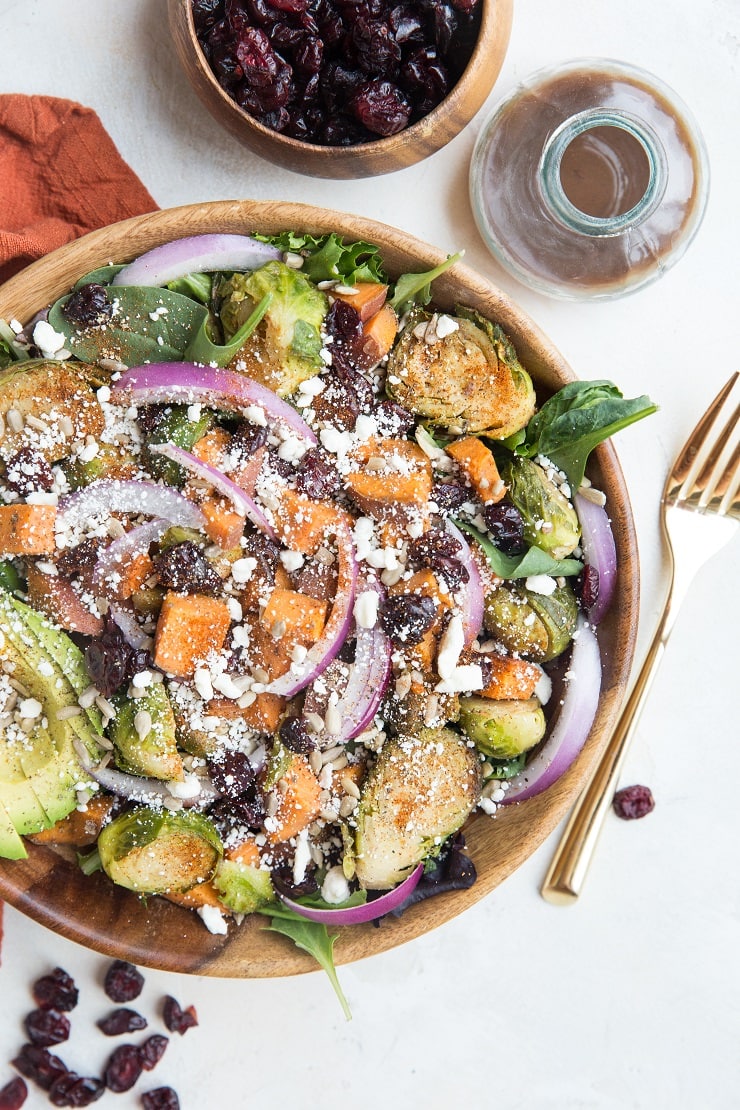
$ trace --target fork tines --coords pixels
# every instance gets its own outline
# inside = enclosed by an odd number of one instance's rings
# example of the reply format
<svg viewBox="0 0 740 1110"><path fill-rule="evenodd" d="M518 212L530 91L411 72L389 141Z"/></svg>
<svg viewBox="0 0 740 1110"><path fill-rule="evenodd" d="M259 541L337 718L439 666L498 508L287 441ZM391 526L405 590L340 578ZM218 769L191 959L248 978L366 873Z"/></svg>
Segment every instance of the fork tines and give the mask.
<svg viewBox="0 0 740 1110"><path fill-rule="evenodd" d="M723 387L692 433L678 458L667 483L663 499L669 504L682 504L686 507L740 518L740 403L736 403L732 411L733 394L740 375L736 372Z"/></svg>

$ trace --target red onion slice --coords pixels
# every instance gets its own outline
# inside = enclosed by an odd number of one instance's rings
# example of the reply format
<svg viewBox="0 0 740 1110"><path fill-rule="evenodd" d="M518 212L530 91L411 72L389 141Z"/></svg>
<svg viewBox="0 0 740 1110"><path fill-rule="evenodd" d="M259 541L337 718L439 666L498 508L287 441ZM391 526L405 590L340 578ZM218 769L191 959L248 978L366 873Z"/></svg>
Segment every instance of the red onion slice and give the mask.
<svg viewBox="0 0 740 1110"><path fill-rule="evenodd" d="M463 534L449 518L445 523L447 531L462 545L462 549L455 557L467 570L469 577L468 582L461 584L455 595L460 599L459 604L460 614L462 618L465 646L469 646L477 637L481 629L484 613L484 588L481 576L469 545Z"/></svg>
<svg viewBox="0 0 740 1110"><path fill-rule="evenodd" d="M108 792L127 799L147 803L159 804L174 797L166 782L148 777L141 777L120 771L113 767L93 763L87 750L81 742L74 740L74 746L86 773ZM181 800L186 809L196 805L208 805L221 797L209 779L204 777L200 780L201 788L198 794Z"/></svg>
<svg viewBox="0 0 740 1110"><path fill-rule="evenodd" d="M283 696L290 697L302 690L322 674L337 655L345 641L351 626L358 570L351 533L346 526L338 526L336 540L338 552L338 584L331 612L321 637L309 650L306 660L299 666L294 664L288 672L270 683L266 691Z"/></svg>
<svg viewBox="0 0 740 1110"><path fill-rule="evenodd" d="M356 639L355 658L346 687L336 707L342 718L341 730L336 738L336 743L343 743L362 733L374 719L390 679L392 646L390 640L378 623L371 629L356 627ZM358 584L358 594L369 589L382 595L382 589L376 581L363 578Z"/></svg>
<svg viewBox="0 0 740 1110"><path fill-rule="evenodd" d="M109 606L109 613L112 619L122 632L126 642L137 651L151 646L152 637L145 633L135 616L131 611L111 602Z"/></svg>
<svg viewBox="0 0 740 1110"><path fill-rule="evenodd" d="M245 271L252 270L281 257L281 252L276 248L247 236L228 234L206 234L174 240L148 251L126 266L113 278L112 285L160 286L190 273L205 273L217 271Z"/></svg>
<svg viewBox="0 0 740 1110"><path fill-rule="evenodd" d="M568 681L562 705L549 736L542 747L522 772L511 780L503 804L522 801L541 792L551 785L566 772L584 746L595 717L601 688L601 663L597 639L592 629L581 615L578 620L569 667L570 677Z"/></svg>
<svg viewBox="0 0 740 1110"><path fill-rule="evenodd" d="M312 445L317 443L316 436L295 409L270 390L246 376L227 369L204 366L188 362L149 364L131 368L111 387L114 395L126 393L133 404L172 403L200 403L208 407L225 409L244 413L255 405L270 417L289 428L297 437Z"/></svg>
<svg viewBox="0 0 740 1110"><path fill-rule="evenodd" d="M309 920L328 925L355 925L370 922L396 909L411 894L418 884L424 871L424 866L421 862L399 885L376 899L354 907L331 909L321 909L305 906L281 894L280 899L287 908Z"/></svg>
<svg viewBox="0 0 740 1110"><path fill-rule="evenodd" d="M62 498L59 503L59 518L64 525L71 527L84 523L92 516L99 514L109 515L116 512L154 516L173 524L201 530L205 524L203 514L195 504L174 488L146 481L113 479L100 479L77 491Z"/></svg>
<svg viewBox="0 0 740 1110"><path fill-rule="evenodd" d="M223 472L199 459L189 452L170 443L163 444L150 444L149 451L160 454L184 467L200 478L206 481L231 502L240 514L248 518L256 528L271 539L276 540L277 536L274 529L263 512L252 498L239 486L226 476Z"/></svg>
<svg viewBox="0 0 740 1110"><path fill-rule="evenodd" d="M599 576L599 592L596 602L589 611L589 620L594 625L598 625L608 610L613 597L617 576L617 558L615 542L606 509L580 494L575 495L575 506L582 532L581 544L585 563L595 568Z"/></svg>

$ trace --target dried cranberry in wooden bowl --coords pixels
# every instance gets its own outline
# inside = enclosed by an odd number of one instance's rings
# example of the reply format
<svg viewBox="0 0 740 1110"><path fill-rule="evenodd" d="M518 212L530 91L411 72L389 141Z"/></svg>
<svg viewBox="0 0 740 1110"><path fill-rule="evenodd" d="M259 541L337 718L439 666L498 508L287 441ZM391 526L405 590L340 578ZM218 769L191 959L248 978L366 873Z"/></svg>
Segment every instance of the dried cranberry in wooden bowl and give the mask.
<svg viewBox="0 0 740 1110"><path fill-rule="evenodd" d="M178 56L198 96L216 119L240 142L266 159L295 171L323 177L354 178L387 173L419 162L451 141L468 123L487 99L502 66L510 35L513 0L458 0L393 3L383 0L215 0L168 0L170 25Z"/></svg>
<svg viewBox="0 0 740 1110"><path fill-rule="evenodd" d="M255 978L290 975L315 970L313 960L276 933L267 930L260 915L249 915L240 926L230 925L228 937L209 933L196 913L159 897L142 899L98 873L87 876L78 866L72 850L26 840L28 859L0 860L0 896L39 922L70 939L131 964L202 975ZM421 935L465 911L508 877L540 846L565 815L589 777L618 717L634 653L639 603L637 544L627 491L613 446L600 444L589 461L590 477L607 496L617 550L619 572L613 606L599 626L603 676L598 710L586 745L569 770L548 789L523 803L504 807L493 820L481 811L465 827L466 853L474 860L478 878L472 886L415 903L398 918L384 920L379 929L369 924L342 927L335 951L338 965L377 954ZM349 241L365 240L378 245L389 275L427 271L444 261L444 253L396 228L362 217L304 205L266 201L230 201L198 204L152 213L92 232L35 263L0 287L0 318L27 320L68 290L79 277L115 259L125 263L156 246L189 235L217 233L278 233L289 229L318 236L333 231ZM573 379L573 372L533 321L502 290L460 263L434 282L434 302L445 311L462 302L500 324L511 339L523 364L530 370L541 398ZM423 613L401 615L409 626L423 620ZM116 1005L131 1005L132 993Z"/></svg>

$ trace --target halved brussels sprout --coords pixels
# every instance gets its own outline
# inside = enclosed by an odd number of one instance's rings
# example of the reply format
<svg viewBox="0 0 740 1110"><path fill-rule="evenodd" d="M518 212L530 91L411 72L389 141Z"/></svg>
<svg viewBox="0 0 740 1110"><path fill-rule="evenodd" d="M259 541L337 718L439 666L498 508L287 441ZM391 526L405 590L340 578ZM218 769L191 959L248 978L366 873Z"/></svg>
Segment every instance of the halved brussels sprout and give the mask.
<svg viewBox="0 0 740 1110"><path fill-rule="evenodd" d="M467 735L483 753L497 759L513 758L535 746L543 738L546 728L546 722L539 700L535 697L524 700L496 700L475 696L461 698L459 723Z"/></svg>
<svg viewBox="0 0 740 1110"><path fill-rule="evenodd" d="M175 813L165 810L157 811L147 807L139 807L118 817L103 829L98 839L98 850L103 869L113 882L138 893L159 894L170 892L184 892L211 878L223 854L223 846L215 826L209 819L198 813Z"/></svg>
<svg viewBox="0 0 740 1110"><path fill-rule="evenodd" d="M218 892L220 901L232 912L240 914L253 913L276 899L269 871L234 860L223 859L219 865L213 880L213 884Z"/></svg>
<svg viewBox="0 0 740 1110"><path fill-rule="evenodd" d="M320 329L328 309L328 298L302 274L277 260L247 274L235 273L219 287L218 294L221 299L220 314L226 342L234 335L267 293L272 294L272 300L263 318L230 365L243 369L257 381L283 396L292 394L302 382L319 372L323 365L320 355L322 344Z"/></svg>
<svg viewBox="0 0 740 1110"><path fill-rule="evenodd" d="M513 457L502 469L502 477L508 488L508 497L521 513L524 527L524 537L528 543L548 552L554 559L565 559L575 550L580 538L580 525L574 508L541 466L529 459L521 457Z"/></svg>
<svg viewBox="0 0 740 1110"><path fill-rule="evenodd" d="M499 585L486 595L484 613L484 628L509 651L522 655L537 662L545 662L555 658L567 648L576 626L578 607L572 588L566 584L547 596L531 591L520 585L512 587Z"/></svg>
<svg viewBox="0 0 740 1110"><path fill-rule="evenodd" d="M434 331L431 314L417 308L412 310L388 362L387 391L392 399L436 425L455 434L482 434L501 440L525 426L534 413L535 399L531 378L518 361L514 348L500 327L489 323L470 309L458 309L452 324ZM426 338L425 325L433 331Z"/></svg>
<svg viewBox="0 0 740 1110"><path fill-rule="evenodd" d="M476 752L460 735L448 728L421 729L416 735L386 740L375 765L366 778L355 815L356 829L350 855L354 856L355 874L362 888L375 890L391 888L401 882L421 860L436 852L443 841L459 829L479 800L481 781L480 763Z"/></svg>

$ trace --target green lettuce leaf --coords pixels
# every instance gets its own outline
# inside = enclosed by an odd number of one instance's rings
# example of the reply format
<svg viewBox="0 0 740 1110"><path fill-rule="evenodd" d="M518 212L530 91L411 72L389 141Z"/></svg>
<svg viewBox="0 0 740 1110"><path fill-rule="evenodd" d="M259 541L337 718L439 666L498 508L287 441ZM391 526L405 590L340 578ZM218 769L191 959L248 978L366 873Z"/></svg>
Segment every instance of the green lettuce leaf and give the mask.
<svg viewBox="0 0 740 1110"><path fill-rule="evenodd" d="M339 934L330 935L324 924L313 922L295 913L281 904L273 904L257 912L270 916L269 930L279 933L291 939L296 946L314 958L327 974L348 1022L352 1017L350 1008L339 981L333 957L333 948Z"/></svg>
<svg viewBox="0 0 740 1110"><path fill-rule="evenodd" d="M400 313L412 303L427 305L431 299L431 282L441 275L457 262L462 259L464 252L458 252L449 256L443 263L428 272L401 275L395 283L394 292L390 302L393 308Z"/></svg>
<svg viewBox="0 0 740 1110"><path fill-rule="evenodd" d="M302 255L304 259L302 271L309 279L317 283L321 281L338 280L349 285L359 282L369 282L388 283L378 248L364 241L347 243L336 233L315 237L309 234L288 231L274 236L254 235L257 239L270 243L281 250Z"/></svg>

